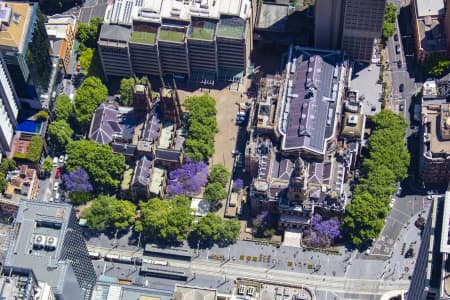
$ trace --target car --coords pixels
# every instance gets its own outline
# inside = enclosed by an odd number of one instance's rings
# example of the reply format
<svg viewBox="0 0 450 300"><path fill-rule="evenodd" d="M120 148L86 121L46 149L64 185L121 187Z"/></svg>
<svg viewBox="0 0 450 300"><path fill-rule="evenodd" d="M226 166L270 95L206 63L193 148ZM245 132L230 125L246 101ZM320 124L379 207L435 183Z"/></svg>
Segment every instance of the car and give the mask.
<svg viewBox="0 0 450 300"><path fill-rule="evenodd" d="M402 67L402 63L399 59L399 61L397 61L397 67L400 68Z"/></svg>
<svg viewBox="0 0 450 300"><path fill-rule="evenodd" d="M58 157L54 157L53 160L53 165L55 168L58 164Z"/></svg>
<svg viewBox="0 0 450 300"><path fill-rule="evenodd" d="M394 36L394 40L397 41L398 41L398 34L395 34Z"/></svg>
<svg viewBox="0 0 450 300"><path fill-rule="evenodd" d="M404 84L403 83L399 85L399 92L403 92L404 90Z"/></svg>
<svg viewBox="0 0 450 300"><path fill-rule="evenodd" d="M399 187L397 191L397 196L401 196L402 194L402 187Z"/></svg>
<svg viewBox="0 0 450 300"><path fill-rule="evenodd" d="M395 47L395 50L397 54L400 54L400 45L397 44Z"/></svg>
<svg viewBox="0 0 450 300"><path fill-rule="evenodd" d="M399 110L402 111L404 111L404 104L400 104L399 106Z"/></svg>
<svg viewBox="0 0 450 300"><path fill-rule="evenodd" d="M59 179L61 174L60 173L59 167L58 169L57 167L55 174L55 179Z"/></svg>
<svg viewBox="0 0 450 300"><path fill-rule="evenodd" d="M55 195L54 199L55 201L59 201L60 199L60 195L61 197L60 193L56 192Z"/></svg>
<svg viewBox="0 0 450 300"><path fill-rule="evenodd" d="M55 182L53 186L53 190L56 191L59 189L59 182Z"/></svg>
<svg viewBox="0 0 450 300"><path fill-rule="evenodd" d="M428 195L427 198L427 200L432 200L434 198L430 195Z"/></svg>
<svg viewBox="0 0 450 300"><path fill-rule="evenodd" d="M64 155L61 155L59 158L59 163L64 163Z"/></svg>

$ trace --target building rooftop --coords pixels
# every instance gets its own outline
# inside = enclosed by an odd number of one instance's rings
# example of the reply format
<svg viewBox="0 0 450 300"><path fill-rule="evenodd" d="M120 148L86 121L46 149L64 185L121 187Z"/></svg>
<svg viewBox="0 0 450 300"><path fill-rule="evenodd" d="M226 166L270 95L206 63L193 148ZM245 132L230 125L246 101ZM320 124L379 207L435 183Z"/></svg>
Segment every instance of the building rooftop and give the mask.
<svg viewBox="0 0 450 300"><path fill-rule="evenodd" d="M138 43L143 44L154 45L156 40L156 33L149 32L133 31L131 33L130 39L129 41L133 43Z"/></svg>
<svg viewBox="0 0 450 300"><path fill-rule="evenodd" d="M193 20L189 29L188 34L189 38L196 39L206 40L211 41L214 39L217 23L212 21L202 20Z"/></svg>
<svg viewBox="0 0 450 300"><path fill-rule="evenodd" d="M121 285L113 283L97 282L93 292L92 300L112 300L110 299L118 300L172 300L172 291L167 290L163 290L140 286L132 285Z"/></svg>
<svg viewBox="0 0 450 300"><path fill-rule="evenodd" d="M15 234L10 243L9 249L5 259L5 265L28 269L32 269L39 281L46 281L53 287L61 286L61 281L70 264L64 263L62 255L63 244L69 220L72 216L72 207L67 204L55 204L47 202L38 202L22 201L17 214L13 227Z"/></svg>
<svg viewBox="0 0 450 300"><path fill-rule="evenodd" d="M184 285L176 285L175 288L173 298L175 300L189 300L193 299L198 300L216 300L217 294L217 290L213 289L206 288L200 287L195 287Z"/></svg>
<svg viewBox="0 0 450 300"><path fill-rule="evenodd" d="M326 141L334 135L336 106L338 101L340 66L342 62L342 56L339 52L317 51L313 49L301 48L297 48L291 52L287 69L287 74L294 73L287 78L286 77L288 90L284 98L279 120L281 132L283 136L282 145L282 150L286 151L303 149L323 155L326 150Z"/></svg>
<svg viewBox="0 0 450 300"><path fill-rule="evenodd" d="M162 168L156 167L154 167L152 172L151 175L150 191L152 194L159 195L161 192L163 187L163 183L166 175L166 170Z"/></svg>
<svg viewBox="0 0 450 300"><path fill-rule="evenodd" d="M185 35L184 28L180 29L181 28L175 28L165 27L160 29L159 36L158 36L160 41L165 41L183 43L184 41Z"/></svg>
<svg viewBox="0 0 450 300"><path fill-rule="evenodd" d="M249 0L212 0L190 1L166 0L140 0L136 1L130 0L117 0L111 1L106 10L104 19L105 23L129 25L135 20L157 23L162 23L166 20L182 20L189 21L193 17L200 17L210 19L217 19L222 15L228 15L237 16L246 19L250 17L251 11L251 4Z"/></svg>
<svg viewBox="0 0 450 300"><path fill-rule="evenodd" d="M97 109L92 119L88 138L100 144L108 144L112 142L117 138L124 140L131 140L133 136L133 131L136 125L136 118L133 109L129 107L118 107L110 103L102 103Z"/></svg>
<svg viewBox="0 0 450 300"><path fill-rule="evenodd" d="M31 38L30 31L30 22L37 8L37 4L31 4L27 2L10 2L0 1L0 18L1 22L0 37L0 48L21 52L23 52L25 43L26 43L28 38Z"/></svg>
<svg viewBox="0 0 450 300"><path fill-rule="evenodd" d="M282 31L286 28L288 20L289 4L284 4L268 2L263 2L262 4L257 18L255 27L259 29L267 29L271 31Z"/></svg>
<svg viewBox="0 0 450 300"><path fill-rule="evenodd" d="M138 160L136 164L133 176L132 183L134 185L139 184L137 185L147 186L152 172L152 161L145 156L144 156Z"/></svg>
<svg viewBox="0 0 450 300"><path fill-rule="evenodd" d="M447 51L447 39L445 34L443 22L437 19L429 17L426 17L422 20L418 20L419 34L419 39L421 43L421 48L427 51Z"/></svg>
<svg viewBox="0 0 450 300"><path fill-rule="evenodd" d="M131 29L128 27L115 24L109 24L105 23L101 25L101 30L99 35L99 39L102 40L109 41L128 42L130 38L131 34Z"/></svg>
<svg viewBox="0 0 450 300"><path fill-rule="evenodd" d="M344 116L344 121L342 125L341 135L345 137L352 138L359 138L362 136L363 130L363 120L364 116L362 115L363 114L346 112Z"/></svg>
<svg viewBox="0 0 450 300"><path fill-rule="evenodd" d="M417 15L419 18L427 16L433 16L444 15L445 13L445 5L443 0L414 0L416 1L416 5Z"/></svg>
<svg viewBox="0 0 450 300"><path fill-rule="evenodd" d="M171 145L175 127L174 128L174 124L170 122L164 122L162 127L161 134L160 133L158 148L164 149L168 149L170 146Z"/></svg>
<svg viewBox="0 0 450 300"><path fill-rule="evenodd" d="M425 155L433 157L444 156L450 155L450 103L444 103L440 104L432 104L423 106L422 109L424 128Z"/></svg>
<svg viewBox="0 0 450 300"><path fill-rule="evenodd" d="M246 21L238 17L226 16L220 18L220 20L218 26L216 35L219 37L231 38L236 39L242 39L244 36L246 25Z"/></svg>

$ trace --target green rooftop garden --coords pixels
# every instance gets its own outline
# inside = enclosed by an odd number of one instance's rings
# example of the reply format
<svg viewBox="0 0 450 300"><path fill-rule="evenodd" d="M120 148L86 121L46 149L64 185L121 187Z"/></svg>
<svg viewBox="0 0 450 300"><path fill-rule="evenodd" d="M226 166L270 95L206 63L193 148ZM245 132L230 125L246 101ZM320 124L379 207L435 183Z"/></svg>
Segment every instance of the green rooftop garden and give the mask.
<svg viewBox="0 0 450 300"><path fill-rule="evenodd" d="M217 36L223 37L234 38L238 39L243 38L244 31L245 27L244 25L239 26L235 25L231 25L220 23L222 24L219 24L217 32Z"/></svg>
<svg viewBox="0 0 450 300"><path fill-rule="evenodd" d="M175 42L183 42L184 40L185 35L184 32L172 31L174 30L161 29L159 35L159 40Z"/></svg>
<svg viewBox="0 0 450 300"><path fill-rule="evenodd" d="M131 33L130 42L135 43L147 44L152 45L155 43L156 37L156 33L146 32L136 31L132 31Z"/></svg>
<svg viewBox="0 0 450 300"><path fill-rule="evenodd" d="M209 40L213 40L215 29L213 28L197 27L193 27L191 35L191 38L198 39Z"/></svg>

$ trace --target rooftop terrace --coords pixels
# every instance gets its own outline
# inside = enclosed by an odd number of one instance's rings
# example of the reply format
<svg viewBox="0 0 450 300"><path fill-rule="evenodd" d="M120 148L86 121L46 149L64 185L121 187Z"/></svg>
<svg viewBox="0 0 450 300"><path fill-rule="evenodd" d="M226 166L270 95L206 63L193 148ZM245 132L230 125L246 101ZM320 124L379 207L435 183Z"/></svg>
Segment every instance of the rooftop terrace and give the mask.
<svg viewBox="0 0 450 300"><path fill-rule="evenodd" d="M2 16L2 27L0 33L0 47L4 47L10 49L21 52L23 49L28 33L30 26L29 26L33 13L35 13L36 6L27 2L1 2L0 9Z"/></svg>
<svg viewBox="0 0 450 300"><path fill-rule="evenodd" d="M133 31L132 30L129 42L133 43L146 44L150 45L154 45L156 40L156 33L149 32Z"/></svg>
<svg viewBox="0 0 450 300"><path fill-rule="evenodd" d="M193 22L190 28L189 33L189 37L195 39L207 40L211 41L213 40L216 29L216 24L212 22L200 21L202 22Z"/></svg>
<svg viewBox="0 0 450 300"><path fill-rule="evenodd" d="M238 39L240 39L244 38L245 26L245 21L239 18L233 17L226 17L222 18L221 17L217 30L217 36L222 37Z"/></svg>
<svg viewBox="0 0 450 300"><path fill-rule="evenodd" d="M183 43L184 41L185 36L185 32L177 31L170 29L165 28L161 28L159 35L159 40L164 41L174 42Z"/></svg>

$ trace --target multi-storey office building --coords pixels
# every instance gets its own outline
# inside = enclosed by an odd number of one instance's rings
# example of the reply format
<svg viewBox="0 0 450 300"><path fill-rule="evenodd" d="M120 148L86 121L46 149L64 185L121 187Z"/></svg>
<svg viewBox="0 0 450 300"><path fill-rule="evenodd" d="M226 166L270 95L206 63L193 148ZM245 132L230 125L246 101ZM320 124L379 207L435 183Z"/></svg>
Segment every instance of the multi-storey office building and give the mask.
<svg viewBox="0 0 450 300"><path fill-rule="evenodd" d="M17 119L19 108L19 101L15 91L12 85L11 79L5 63L0 52L0 153L4 155L11 150L11 145L14 133L14 130L17 124Z"/></svg>
<svg viewBox="0 0 450 300"><path fill-rule="evenodd" d="M91 261L88 254L87 248L74 212L71 205L32 201L21 201L11 232L8 249L4 263L4 267L11 267L21 271L32 270L38 281L47 282L51 287L57 299L89 300L96 281L96 275Z"/></svg>
<svg viewBox="0 0 450 300"><path fill-rule="evenodd" d="M318 0L316 4L315 17L315 47L335 49L339 48L345 51L348 57L357 61L370 62L372 58L374 44L375 40L381 38L381 32L384 16L386 0L340 0L336 1L326 0Z"/></svg>
<svg viewBox="0 0 450 300"><path fill-rule="evenodd" d="M125 0L116 0L108 6L98 42L99 51L104 71L107 76L129 76L133 74L164 76L172 76L176 78L190 78L195 81L220 79L227 80L236 80L242 77L246 67L251 44L250 33L251 29L250 22L252 7L252 0L158 0L154 1L146 0L139 1Z"/></svg>
<svg viewBox="0 0 450 300"><path fill-rule="evenodd" d="M42 107L37 97L47 88L50 76L52 65L49 52L50 46L44 24L45 19L38 9L38 3L19 2L7 1L0 1L0 20L1 24L0 35L0 50L2 53L16 90L22 101L26 100L31 107L36 108Z"/></svg>

